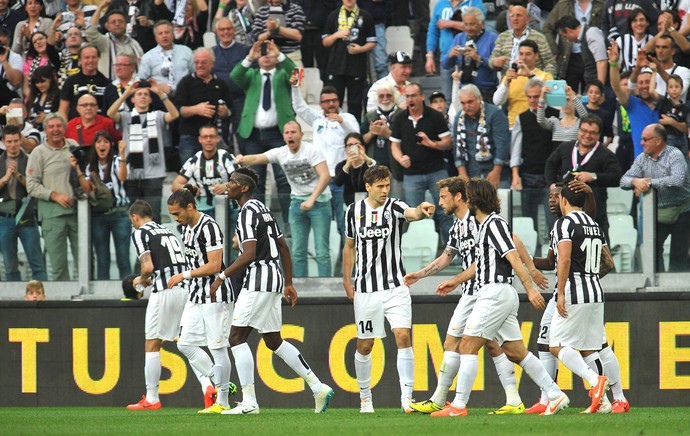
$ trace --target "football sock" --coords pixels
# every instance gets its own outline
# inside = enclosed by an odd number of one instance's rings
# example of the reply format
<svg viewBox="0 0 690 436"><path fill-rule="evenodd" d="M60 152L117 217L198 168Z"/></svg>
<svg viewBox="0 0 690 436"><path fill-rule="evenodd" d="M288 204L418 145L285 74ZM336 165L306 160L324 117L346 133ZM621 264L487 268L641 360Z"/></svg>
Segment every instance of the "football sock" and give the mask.
<svg viewBox="0 0 690 436"><path fill-rule="evenodd" d="M550 351L539 351L539 359L544 367L547 373L551 378L552 380L556 381L557 377L558 369L558 361L557 357L553 355ZM547 393L543 390L541 390L541 396L540 401L544 403L544 402L548 402L548 397Z"/></svg>
<svg viewBox="0 0 690 436"><path fill-rule="evenodd" d="M625 396L621 385L620 366L617 358L610 346L607 346L598 352L599 354L604 366L604 374L608 377L614 401L625 401Z"/></svg>
<svg viewBox="0 0 690 436"><path fill-rule="evenodd" d="M563 347L559 353L558 357L568 369L588 382L591 386L595 386L598 381L598 374L591 369L577 351L569 347Z"/></svg>
<svg viewBox="0 0 690 436"><path fill-rule="evenodd" d="M356 351L355 354L355 370L358 384L360 391L360 398L371 397L371 390L370 386L372 367L371 354L363 355Z"/></svg>
<svg viewBox="0 0 690 436"><path fill-rule="evenodd" d="M231 362L228 353L227 348L225 347L219 349L210 349L215 364L212 368L212 378L217 388L217 397L216 402L222 406L227 407L229 404L229 382L231 371Z"/></svg>
<svg viewBox="0 0 690 436"><path fill-rule="evenodd" d="M145 368L146 396L146 400L150 403L155 403L159 401L158 390L161 373L160 352L145 352Z"/></svg>
<svg viewBox="0 0 690 436"><path fill-rule="evenodd" d="M233 347L231 349L235 362L240 383L242 387L243 397L242 402L246 404L257 404L254 388L254 362L252 353L247 343L243 343Z"/></svg>
<svg viewBox="0 0 690 436"><path fill-rule="evenodd" d="M559 397L563 393L546 371L540 360L535 357L531 352L528 352L526 357L519 364L533 381L543 390L546 391L549 400L553 400Z"/></svg>
<svg viewBox="0 0 690 436"><path fill-rule="evenodd" d="M598 375L604 375L604 366L599 354L595 352L583 358L584 362ZM608 401L608 397L605 391L604 396Z"/></svg>
<svg viewBox="0 0 690 436"><path fill-rule="evenodd" d="M181 345L178 344L178 349L185 355L197 377L202 387L202 392L205 392L207 386L212 385L208 377L211 373L213 363L212 362L209 356L202 348L197 346Z"/></svg>
<svg viewBox="0 0 690 436"><path fill-rule="evenodd" d="M522 401L516 385L515 370L513 362L510 361L505 354L501 354L500 356L492 358L501 383L506 393L506 405L516 406L520 405Z"/></svg>
<svg viewBox="0 0 690 436"><path fill-rule="evenodd" d="M436 389L431 398L431 399L435 404L443 406L445 403L449 389L460 368L460 354L453 351L445 351L439 374L438 383Z"/></svg>
<svg viewBox="0 0 690 436"><path fill-rule="evenodd" d="M397 360L397 366L399 377L401 392L401 399L412 398L412 394L414 385L414 357L412 347L398 349Z"/></svg>
<svg viewBox="0 0 690 436"><path fill-rule="evenodd" d="M273 352L279 357L296 373L307 382L314 395L316 395L321 391L322 385L318 378L311 369L297 348L287 341L283 341L279 347Z"/></svg>
<svg viewBox="0 0 690 436"><path fill-rule="evenodd" d="M470 354L464 354L460 356L461 360L456 389L456 395L452 403L454 407L461 409L465 408L469 399L474 381L478 372L478 355Z"/></svg>

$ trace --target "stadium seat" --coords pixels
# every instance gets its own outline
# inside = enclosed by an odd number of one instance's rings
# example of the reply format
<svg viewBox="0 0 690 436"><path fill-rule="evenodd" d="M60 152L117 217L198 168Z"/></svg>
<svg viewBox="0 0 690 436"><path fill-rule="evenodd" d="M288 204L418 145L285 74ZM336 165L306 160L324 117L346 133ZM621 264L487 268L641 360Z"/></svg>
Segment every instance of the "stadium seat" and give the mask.
<svg viewBox="0 0 690 436"><path fill-rule="evenodd" d="M534 227L534 223L532 217L513 217L512 222L512 230L523 242L529 254L533 256L536 254L537 242L538 235Z"/></svg>
<svg viewBox="0 0 690 436"><path fill-rule="evenodd" d="M403 51L411 55L414 53L414 41L411 35L409 26L390 26L386 28L386 52L391 53L398 51Z"/></svg>
<svg viewBox="0 0 690 436"><path fill-rule="evenodd" d="M638 232L634 227L631 215L614 215L608 214L609 226L610 249L614 260L616 272L633 272L635 268L634 262L638 236Z"/></svg>
<svg viewBox="0 0 690 436"><path fill-rule="evenodd" d="M432 262L435 258L438 246L439 239L439 235L435 230L435 225L432 219L427 219L410 223L408 230L402 237L401 245L402 249L405 271L410 272L417 271Z"/></svg>
<svg viewBox="0 0 690 436"><path fill-rule="evenodd" d="M610 187L606 189L608 194L607 209L607 213L610 215L630 215L633 197L633 191L627 189L627 191L617 187Z"/></svg>

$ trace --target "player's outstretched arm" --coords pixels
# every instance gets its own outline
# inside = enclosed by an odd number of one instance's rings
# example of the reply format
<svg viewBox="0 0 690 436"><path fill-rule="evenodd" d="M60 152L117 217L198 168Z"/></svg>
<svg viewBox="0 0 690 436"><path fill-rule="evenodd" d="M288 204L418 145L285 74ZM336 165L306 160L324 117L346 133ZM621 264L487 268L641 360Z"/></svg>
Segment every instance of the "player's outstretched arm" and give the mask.
<svg viewBox="0 0 690 436"><path fill-rule="evenodd" d="M355 240L346 237L343 252L343 283L348 299L352 302L354 298L354 286L352 282L352 275L355 258Z"/></svg>
<svg viewBox="0 0 690 436"><path fill-rule="evenodd" d="M408 222L418 221L429 217L433 215L435 211L435 206L428 202L422 202L415 208L409 208L405 210L405 217Z"/></svg>
<svg viewBox="0 0 690 436"><path fill-rule="evenodd" d="M521 239L513 232L513 240L521 260L528 271L532 280L536 283L539 288L544 289L548 288L548 280L544 274L536 268L531 255L530 255Z"/></svg>
<svg viewBox="0 0 690 436"><path fill-rule="evenodd" d="M280 259L283 267L283 273L285 282L284 293L285 300L293 307L296 305L298 297L295 289L292 283L293 274L292 271L292 262L290 252L287 244L285 241L284 237L279 237L277 241L278 243L278 250L280 255Z"/></svg>
<svg viewBox="0 0 690 436"><path fill-rule="evenodd" d="M456 289L459 285L475 277L476 271L476 263L473 263L470 267L448 280L444 281L437 286L436 293L441 296L444 296Z"/></svg>
<svg viewBox="0 0 690 436"><path fill-rule="evenodd" d="M406 274L404 278L404 284L408 287L415 283L422 278L427 277L443 270L450 264L458 252L454 249L447 246L442 254L423 269L416 272Z"/></svg>
<svg viewBox="0 0 690 436"><path fill-rule="evenodd" d="M530 303L537 309L543 310L545 307L545 302L543 297L533 284L529 275L523 266L519 255L515 249L505 254L505 258L509 261L516 274L520 280L526 292L527 292Z"/></svg>

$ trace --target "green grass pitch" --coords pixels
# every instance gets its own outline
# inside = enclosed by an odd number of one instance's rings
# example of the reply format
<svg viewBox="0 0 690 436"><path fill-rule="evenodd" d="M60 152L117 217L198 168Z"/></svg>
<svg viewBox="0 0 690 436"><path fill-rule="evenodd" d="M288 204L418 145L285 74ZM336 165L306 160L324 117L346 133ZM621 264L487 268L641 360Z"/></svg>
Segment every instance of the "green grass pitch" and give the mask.
<svg viewBox="0 0 690 436"><path fill-rule="evenodd" d="M574 434L593 435L597 434L616 435L668 435L690 434L690 408L633 408L629 413L618 415L579 415L580 408L570 408L552 417L529 416L488 416L489 409L469 409L470 416L457 418L437 418L416 414L405 415L394 409L378 409L374 415L360 415L356 409L330 408L326 414L316 415L310 409L262 409L260 414L243 416L197 415L196 409L168 408L152 412L127 412L124 408L68 407L54 408L39 407L35 408L0 408L0 435L39 434L112 434L123 435L140 434L144 435L161 434L207 435L211 434L246 435L383 435L511 435L565 435Z"/></svg>

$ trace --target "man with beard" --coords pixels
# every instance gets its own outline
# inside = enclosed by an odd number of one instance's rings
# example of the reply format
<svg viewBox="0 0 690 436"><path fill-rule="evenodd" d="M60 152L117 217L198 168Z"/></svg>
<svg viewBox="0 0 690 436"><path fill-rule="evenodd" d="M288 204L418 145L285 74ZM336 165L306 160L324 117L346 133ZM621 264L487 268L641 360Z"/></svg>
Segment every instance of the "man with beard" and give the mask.
<svg viewBox="0 0 690 436"><path fill-rule="evenodd" d="M331 180L329 187L332 195L331 200L332 215L335 219L340 233L344 232L344 211L343 186L337 186L334 181L336 165L346 159L344 144L344 139L347 134L354 132L359 132L359 124L354 116L341 110L337 90L331 86L323 87L320 94L320 104L321 110L311 108L307 105L297 84L296 78L291 78L293 107L296 113L313 128L313 145L321 151L326 159Z"/></svg>
<svg viewBox="0 0 690 436"><path fill-rule="evenodd" d="M393 100L401 110L406 108L406 104L404 92L404 87L411 82L408 81L412 71L412 59L407 53L399 51L389 55L390 69L390 73L372 84L367 94L367 101L366 110L369 111L376 109L378 101L377 96L378 89L384 86L389 86L396 90Z"/></svg>
<svg viewBox="0 0 690 436"><path fill-rule="evenodd" d="M397 198L402 197L402 181L403 175L401 165L392 157L390 140L391 130L391 121L402 109L396 104L395 95L395 86L390 84L381 84L376 91L376 102L375 107L364 115L360 128L368 155L374 159L378 164L386 166L391 170L391 196Z"/></svg>
<svg viewBox="0 0 690 436"><path fill-rule="evenodd" d="M457 255L461 255L463 272L462 277L462 296L450 321L444 345L444 356L441 364L437 388L431 398L427 401L410 403L410 407L416 411L429 414L433 417L446 415L443 409L448 391L460 367L460 345L467 318L471 312L477 297L476 279L472 275L470 268L476 259L475 243L478 225L476 219L469 211L467 203L466 181L460 177L452 177L438 182L440 193L439 204L446 215L454 215L456 219L449 233L448 244L442 255L420 271L409 273L404 277L405 285L410 286L422 278L435 274L446 268ZM520 414L524 412L524 406L517 389L513 365L494 339L486 343L506 394L506 405L491 414ZM536 270L530 260L530 256L517 236L513 235L521 259L525 261L534 279L546 287L546 278ZM442 296L453 290L448 289Z"/></svg>

